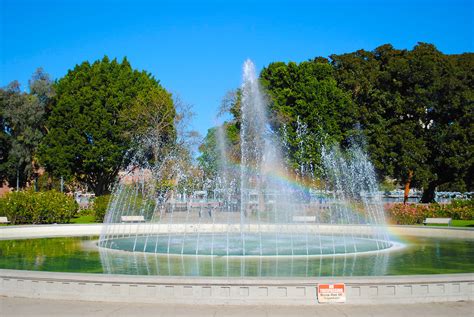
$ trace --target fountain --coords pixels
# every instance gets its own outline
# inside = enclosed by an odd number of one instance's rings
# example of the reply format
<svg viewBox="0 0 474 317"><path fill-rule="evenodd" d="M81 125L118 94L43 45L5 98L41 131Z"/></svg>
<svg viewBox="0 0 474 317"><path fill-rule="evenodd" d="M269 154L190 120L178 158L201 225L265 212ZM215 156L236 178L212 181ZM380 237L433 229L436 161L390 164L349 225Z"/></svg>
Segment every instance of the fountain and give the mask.
<svg viewBox="0 0 474 317"><path fill-rule="evenodd" d="M315 170L311 160L303 161L308 151L321 138L308 133L308 128L299 120L296 128L297 146L295 157L299 164L289 164L287 139L287 126L277 132L268 124L265 96L261 93L253 64L248 60L244 66L241 107L241 138L240 165L228 156L230 149L224 126L216 129L217 176L205 179L180 160L183 154L180 145L170 148L160 142L160 136L153 133L140 141L142 146L130 152L131 163L115 186L104 224L33 226L8 226L0 228L0 297L28 297L67 300L162 303L168 305L285 305L317 307L317 290L321 284L344 283L348 304L411 303L431 301L472 301L474 231L467 229L412 226L390 226L394 233L393 240L387 234L381 202L377 189L374 170L359 140L345 150L329 145L322 147L318 176L323 173L325 182L314 178ZM396 240L401 238L408 247L396 251L402 244Z"/></svg>
<svg viewBox="0 0 474 317"><path fill-rule="evenodd" d="M325 148L322 154L327 182L325 190L309 186L292 175L283 155L285 149L276 132L272 130L268 122L265 96L260 88L253 63L249 59L244 63L241 106L241 158L239 167L233 166L227 158L227 141L222 127L217 130L217 144L220 154L218 175L214 178L196 183L196 178L186 174L177 163L178 156L174 149L162 154L150 165L141 156L143 151L136 154L124 177L116 184L100 237L99 244L105 262L110 262L110 254L117 251L130 251L135 257L139 254L166 256L192 256L225 258L228 267L230 258L252 257L261 259L269 257L284 258L335 257L382 251L393 246L384 228L384 217L373 168L367 156L360 146L354 145L344 152L336 147ZM311 176L311 168L302 165L296 174L301 179ZM306 135L306 127L300 122L297 133Z"/></svg>
<svg viewBox="0 0 474 317"><path fill-rule="evenodd" d="M143 302L171 304L248 305L316 305L316 288L321 284L345 283L347 302L351 304L395 303L437 301L469 301L472 297L472 285L474 232L468 229L436 228L409 226L389 226L395 235L391 239L387 234L381 200L377 189L374 170L360 140L354 140L346 150L326 144L321 149L321 163L317 167L307 158L308 150L323 138L308 133L308 127L298 119L296 128L296 150L291 162L287 156L289 127L282 126L279 132L268 124L265 95L261 92L253 64L248 60L244 66L241 106L241 144L239 164L235 164L235 153L230 157L230 148L224 125L215 130L216 176L206 178L183 163L181 145L172 148L160 143L160 136L154 133L140 140L143 145L129 153L131 163L115 185L104 224L35 226L11 226L0 228L0 268L2 281L0 295L5 296L124 302Z"/></svg>

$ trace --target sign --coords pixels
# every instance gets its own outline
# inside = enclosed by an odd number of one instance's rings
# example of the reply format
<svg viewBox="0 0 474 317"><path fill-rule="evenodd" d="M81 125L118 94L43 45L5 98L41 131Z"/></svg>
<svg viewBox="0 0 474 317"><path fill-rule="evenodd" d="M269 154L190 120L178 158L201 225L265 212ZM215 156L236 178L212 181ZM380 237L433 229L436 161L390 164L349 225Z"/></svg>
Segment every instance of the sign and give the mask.
<svg viewBox="0 0 474 317"><path fill-rule="evenodd" d="M346 301L345 288L345 283L339 283L337 284L318 284L317 291L318 303L343 303Z"/></svg>

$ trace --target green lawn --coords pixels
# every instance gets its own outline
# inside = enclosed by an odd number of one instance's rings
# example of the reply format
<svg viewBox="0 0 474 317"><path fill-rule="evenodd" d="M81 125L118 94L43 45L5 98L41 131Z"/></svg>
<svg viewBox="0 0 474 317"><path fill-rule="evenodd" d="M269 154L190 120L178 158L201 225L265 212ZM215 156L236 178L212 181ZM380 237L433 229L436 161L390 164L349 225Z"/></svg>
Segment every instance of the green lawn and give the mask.
<svg viewBox="0 0 474 317"><path fill-rule="evenodd" d="M71 218L70 223L75 224L81 224L96 223L94 216L90 215L84 215L82 216ZM6 226L9 224L0 224L0 226Z"/></svg>
<svg viewBox="0 0 474 317"><path fill-rule="evenodd" d="M93 215L85 215L70 219L70 223L79 224L96 223L96 222ZM452 220L451 226L454 227L473 227L474 229L474 220ZM446 225L440 225L435 224L431 225L428 226L448 226ZM8 224L0 224L0 226L5 226Z"/></svg>
<svg viewBox="0 0 474 317"><path fill-rule="evenodd" d="M474 227L474 220L452 220L451 225L453 227ZM448 226L446 225L436 224L432 224L428 226Z"/></svg>
<svg viewBox="0 0 474 317"><path fill-rule="evenodd" d="M473 227L474 229L474 220L452 220L451 225L451 227ZM84 224L87 223L95 223L94 218L93 216L79 216L81 217L71 219L70 223ZM448 225L438 224L430 224L426 226L446 226Z"/></svg>
<svg viewBox="0 0 474 317"><path fill-rule="evenodd" d="M452 220L452 226L459 227L474 227L474 220Z"/></svg>
<svg viewBox="0 0 474 317"><path fill-rule="evenodd" d="M72 218L70 221L70 223L80 224L95 223L94 216L92 215L84 215L76 218Z"/></svg>

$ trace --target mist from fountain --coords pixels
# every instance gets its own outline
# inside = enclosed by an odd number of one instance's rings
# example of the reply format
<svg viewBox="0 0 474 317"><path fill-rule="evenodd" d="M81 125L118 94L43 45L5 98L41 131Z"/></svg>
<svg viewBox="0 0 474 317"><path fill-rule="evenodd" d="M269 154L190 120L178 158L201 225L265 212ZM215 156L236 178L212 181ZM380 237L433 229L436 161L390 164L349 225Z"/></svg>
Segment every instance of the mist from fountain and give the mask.
<svg viewBox="0 0 474 317"><path fill-rule="evenodd" d="M327 181L326 188L318 188L312 184L314 177L314 167L311 162L301 162L295 172L291 170L283 153L289 148L271 128L267 116L267 101L260 87L254 64L249 59L243 65L243 83L241 87L241 126L240 130L241 152L240 165L237 170L230 160L228 143L223 125L216 129L216 144L218 156L218 174L211 179L203 179L191 174L180 163L180 152L175 149L166 149L147 139L142 150L136 153L131 163L114 188L99 243L102 251L117 250L162 255L243 257L266 257L335 256L383 250L392 245L383 227L385 223L373 167L362 147L355 144L347 151L342 151L336 147L324 148L322 158ZM299 141L297 158L304 157L308 140L312 137L303 123L298 118L297 136ZM147 159L154 152L155 162L150 166Z"/></svg>

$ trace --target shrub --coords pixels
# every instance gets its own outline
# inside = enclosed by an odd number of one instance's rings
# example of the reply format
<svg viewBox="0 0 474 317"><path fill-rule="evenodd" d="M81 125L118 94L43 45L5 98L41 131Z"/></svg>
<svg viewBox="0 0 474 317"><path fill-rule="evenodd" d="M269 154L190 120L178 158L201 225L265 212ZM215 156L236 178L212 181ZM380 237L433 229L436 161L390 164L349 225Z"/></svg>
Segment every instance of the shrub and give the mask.
<svg viewBox="0 0 474 317"><path fill-rule="evenodd" d="M104 195L95 198L93 204L92 208L94 217L96 222L103 222L111 196L112 195Z"/></svg>
<svg viewBox="0 0 474 317"><path fill-rule="evenodd" d="M444 206L443 209L444 213L446 216L456 220L474 220L474 199L470 198L472 199L466 200L454 200L450 203Z"/></svg>
<svg viewBox="0 0 474 317"><path fill-rule="evenodd" d="M129 196L124 197L123 196L115 198L120 201L120 205L122 205L117 208L124 208L126 205L127 215L142 215L148 220L153 216L153 212L155 207L155 202L151 200L145 200L141 197ZM93 214L96 222L103 222L104 220L111 197L111 195L103 195L95 198L92 205L90 209L84 210L84 214L88 213Z"/></svg>
<svg viewBox="0 0 474 317"><path fill-rule="evenodd" d="M77 212L78 206L74 199L62 193L56 191L36 192L30 190L8 193L5 197L0 199L0 214L8 217L12 224L39 224L62 223L68 223L73 215Z"/></svg>
<svg viewBox="0 0 474 317"><path fill-rule="evenodd" d="M421 224L426 217L430 217L433 213L433 206L429 205L409 204L393 204L388 208L387 212L387 216L390 222L398 224L406 225Z"/></svg>

